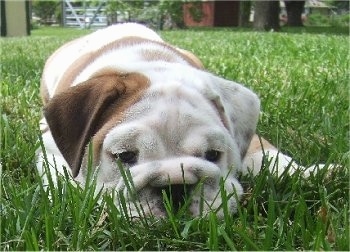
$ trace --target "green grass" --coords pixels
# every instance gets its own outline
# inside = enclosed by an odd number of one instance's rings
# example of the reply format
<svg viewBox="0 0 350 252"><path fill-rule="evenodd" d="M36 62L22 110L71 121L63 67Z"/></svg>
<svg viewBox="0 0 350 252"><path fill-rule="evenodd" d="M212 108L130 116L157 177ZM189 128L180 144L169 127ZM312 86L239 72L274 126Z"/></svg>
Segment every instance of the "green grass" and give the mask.
<svg viewBox="0 0 350 252"><path fill-rule="evenodd" d="M31 37L1 39L1 144L0 148L2 169L1 178L1 250L209 250L349 250L349 57L349 37L340 35L297 33L262 33L224 29L191 30L162 32L162 36L168 41L180 47L190 49L199 56L210 71L227 78L243 83L254 90L261 97L262 109L258 132L305 166L320 162L341 164L344 168L333 171L324 170L305 180L298 175L274 177L265 169L256 177L245 176L241 178L247 193L239 206L238 212L233 215L226 213L223 220L218 220L214 213L206 217L189 218L184 215L171 215L167 220L155 220L149 219L132 221L113 205L113 195L101 195L101 203L97 204L91 187L75 188L63 179L58 184L58 189L50 188L52 200L48 200L48 191L44 190L35 168L34 152L38 145L38 124L41 114L41 102L39 96L40 75L46 58L61 44L88 31L81 30L44 29L34 30ZM233 196L221 191L221 197Z"/></svg>

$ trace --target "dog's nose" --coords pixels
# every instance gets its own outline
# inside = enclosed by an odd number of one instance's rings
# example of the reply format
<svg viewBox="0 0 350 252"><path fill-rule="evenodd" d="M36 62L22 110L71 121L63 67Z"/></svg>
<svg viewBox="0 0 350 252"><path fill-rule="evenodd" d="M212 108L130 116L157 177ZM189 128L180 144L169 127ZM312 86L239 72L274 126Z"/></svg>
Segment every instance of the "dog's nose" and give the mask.
<svg viewBox="0 0 350 252"><path fill-rule="evenodd" d="M172 210L176 212L183 206L184 206L186 202L190 199L191 192L193 188L193 185L185 184L172 184L162 187L158 187L157 189L162 196L166 196L168 199L170 203Z"/></svg>

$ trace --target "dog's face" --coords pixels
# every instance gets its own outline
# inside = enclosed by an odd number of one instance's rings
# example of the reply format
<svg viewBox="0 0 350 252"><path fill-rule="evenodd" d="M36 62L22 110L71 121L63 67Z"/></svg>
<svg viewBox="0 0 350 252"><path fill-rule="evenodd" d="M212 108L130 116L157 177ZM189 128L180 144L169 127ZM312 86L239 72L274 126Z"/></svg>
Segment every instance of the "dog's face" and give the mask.
<svg viewBox="0 0 350 252"><path fill-rule="evenodd" d="M236 83L222 79L196 67L195 60L185 59L181 52L162 43L148 40L126 39L111 44L80 58L78 64L72 63L72 69L67 68L57 87L53 90L52 78L45 78L51 94L55 93L45 106L45 117L49 125L51 133L60 152L69 165L76 180L84 182L86 180L88 157L87 145L92 141L94 165L97 169L97 186L122 192L129 205L131 215L139 215L136 209L140 203L145 213L160 216L165 214L162 196L162 191L170 187L174 204L178 205L184 194L189 195L190 200L189 209L192 215L199 215L202 208L206 212L211 209L216 209L221 205L220 180L224 181L224 190L232 196L228 202L230 210L235 211L236 205L234 191L239 197L242 193L242 188L235 176L238 171L256 127L259 111L259 100L253 92ZM137 197L135 202L122 170L118 166L118 160L122 163L126 173L131 175L133 192ZM54 74L57 68L51 66L51 70ZM93 37L90 41L101 41ZM61 75L58 68L57 77ZM59 59L57 64L61 66Z"/></svg>
<svg viewBox="0 0 350 252"><path fill-rule="evenodd" d="M98 168L97 179L97 186L121 192L129 204L129 211L132 216L139 216L137 208L142 206L144 213L159 216L165 216L162 191L171 191L170 195L176 208L182 202L185 194L190 197L189 211L193 215L198 215L217 208L221 205L220 184L223 180L225 190L230 196L228 208L235 212L236 204L235 195L242 195L242 188L235 176L240 167L251 138L255 130L259 109L259 100L252 92L238 84L219 78L201 70L191 70L179 78L170 78L184 71L171 74L168 68L167 75L161 74L162 77L151 77L136 73L120 75L110 70L91 78L82 85L75 86L53 98L46 107L45 114L56 142L78 181L85 181L87 173L87 143L92 142L95 164ZM132 183L126 181L118 164L118 160L122 163L122 167L132 176ZM127 183L131 184L136 199L131 197L130 188Z"/></svg>
<svg viewBox="0 0 350 252"><path fill-rule="evenodd" d="M100 152L100 180L105 183L110 182L112 187L116 187L118 191L122 190L126 198L128 198L128 188L123 180L118 167L117 160L121 161L126 169L129 169L139 202L143 207L145 212L160 216L165 215L165 209L163 203L162 189L166 189L172 184L170 196L174 202L175 207L180 204L185 193L189 196L191 203L189 209L192 215L199 215L201 199L203 201L204 211L218 208L221 203L221 197L218 196L220 179L234 173L240 165L240 154L237 146L230 136L228 129L223 124L214 104L195 91L175 83L167 85L159 90L152 89L136 104L128 109L122 122L111 129L105 137ZM240 196L242 188L233 176L228 176L225 182L226 191L232 192L234 187ZM131 204L131 215L137 215L136 205ZM235 208L235 202L232 196L229 208ZM186 184L186 193L183 186L178 186Z"/></svg>

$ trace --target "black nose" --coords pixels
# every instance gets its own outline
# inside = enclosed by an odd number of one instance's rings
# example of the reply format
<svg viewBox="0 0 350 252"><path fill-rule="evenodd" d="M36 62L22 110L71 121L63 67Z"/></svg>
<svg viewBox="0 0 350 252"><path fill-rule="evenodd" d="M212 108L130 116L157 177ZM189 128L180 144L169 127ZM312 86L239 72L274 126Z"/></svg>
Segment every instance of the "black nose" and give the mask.
<svg viewBox="0 0 350 252"><path fill-rule="evenodd" d="M177 212L185 203L190 197L190 195L193 185L181 184L172 184L174 185L170 185L163 187L159 187L160 192L162 195L167 197L172 207L173 211Z"/></svg>

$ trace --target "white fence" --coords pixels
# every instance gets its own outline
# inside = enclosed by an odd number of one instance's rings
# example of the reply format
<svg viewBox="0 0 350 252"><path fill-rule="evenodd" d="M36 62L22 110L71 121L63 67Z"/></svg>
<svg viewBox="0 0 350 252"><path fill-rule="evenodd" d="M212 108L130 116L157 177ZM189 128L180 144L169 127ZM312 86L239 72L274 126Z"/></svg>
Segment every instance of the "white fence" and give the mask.
<svg viewBox="0 0 350 252"><path fill-rule="evenodd" d="M70 0L64 0L63 15L64 26L71 27L89 28L92 27L103 27L108 25L108 21L107 16L105 12L105 1L100 1L98 6L94 7L90 7L80 6L79 7L73 6Z"/></svg>

